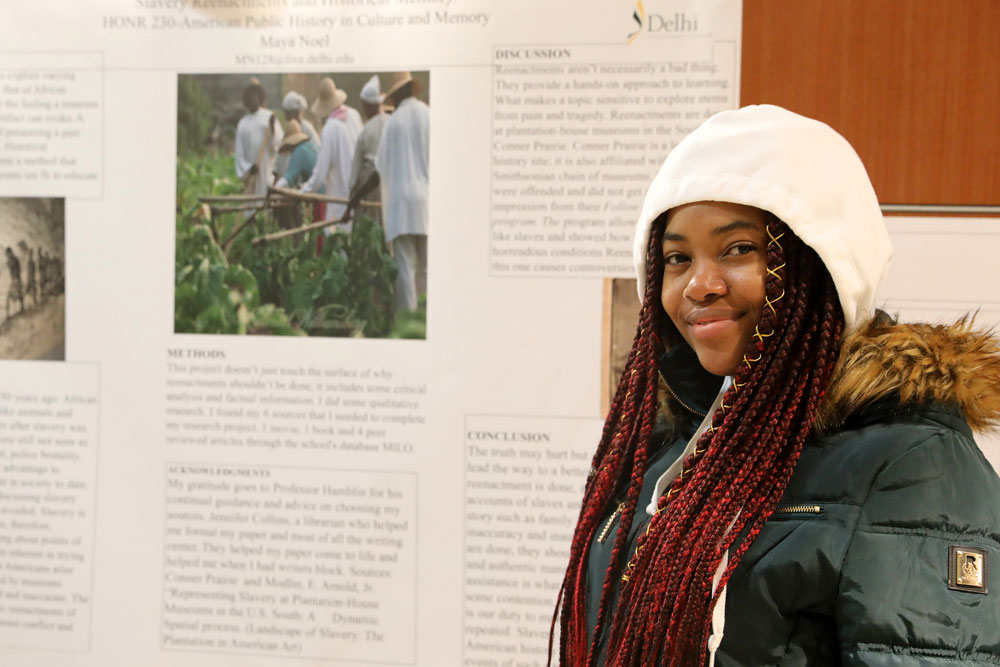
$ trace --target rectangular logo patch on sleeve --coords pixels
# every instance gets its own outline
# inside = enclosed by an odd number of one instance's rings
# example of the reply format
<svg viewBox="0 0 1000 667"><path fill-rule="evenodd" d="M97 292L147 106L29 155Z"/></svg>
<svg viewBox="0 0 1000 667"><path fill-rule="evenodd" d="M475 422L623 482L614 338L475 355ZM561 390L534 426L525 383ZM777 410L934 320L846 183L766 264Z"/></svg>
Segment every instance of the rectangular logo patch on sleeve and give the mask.
<svg viewBox="0 0 1000 667"><path fill-rule="evenodd" d="M948 566L948 587L953 590L984 594L987 594L988 573L987 554L985 550L973 547L951 545L949 549Z"/></svg>

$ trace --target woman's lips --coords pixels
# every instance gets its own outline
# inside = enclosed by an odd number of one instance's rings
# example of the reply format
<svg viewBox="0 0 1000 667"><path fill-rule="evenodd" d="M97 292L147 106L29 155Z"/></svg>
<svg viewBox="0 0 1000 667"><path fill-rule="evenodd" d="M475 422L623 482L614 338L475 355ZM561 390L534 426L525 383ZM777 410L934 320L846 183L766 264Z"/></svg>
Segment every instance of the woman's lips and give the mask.
<svg viewBox="0 0 1000 667"><path fill-rule="evenodd" d="M722 335L727 335L733 332L737 327L737 315L732 314L724 316L704 316L693 319L690 323L691 332L697 338L702 339L713 338Z"/></svg>

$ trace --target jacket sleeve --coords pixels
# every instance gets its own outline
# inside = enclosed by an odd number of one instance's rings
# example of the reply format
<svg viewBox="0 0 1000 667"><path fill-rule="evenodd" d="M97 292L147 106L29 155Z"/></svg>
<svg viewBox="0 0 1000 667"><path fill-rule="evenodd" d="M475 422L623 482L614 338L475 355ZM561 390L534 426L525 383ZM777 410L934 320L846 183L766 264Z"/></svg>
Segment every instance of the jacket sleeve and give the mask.
<svg viewBox="0 0 1000 667"><path fill-rule="evenodd" d="M994 572L1000 565L1000 481L970 436L950 430L940 430L889 460L876 477L862 508L843 563L835 612L843 665L890 666L1000 665L1000 581ZM967 569L954 583L974 584L958 591L950 586L949 573L964 563ZM964 548L966 553L983 554L978 571L975 557L955 553ZM976 587L977 573L983 585Z"/></svg>

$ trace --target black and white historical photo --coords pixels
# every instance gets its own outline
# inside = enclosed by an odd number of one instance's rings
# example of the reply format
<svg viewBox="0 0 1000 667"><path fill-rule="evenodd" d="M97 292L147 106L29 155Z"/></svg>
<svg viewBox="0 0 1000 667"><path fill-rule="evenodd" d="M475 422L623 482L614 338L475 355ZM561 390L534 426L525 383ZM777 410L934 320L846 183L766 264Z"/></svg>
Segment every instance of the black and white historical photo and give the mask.
<svg viewBox="0 0 1000 667"><path fill-rule="evenodd" d="M0 310L0 359L26 359L63 360L65 355L64 244L64 200L60 198L0 198L0 251L3 255L0 271L0 293L5 304Z"/></svg>

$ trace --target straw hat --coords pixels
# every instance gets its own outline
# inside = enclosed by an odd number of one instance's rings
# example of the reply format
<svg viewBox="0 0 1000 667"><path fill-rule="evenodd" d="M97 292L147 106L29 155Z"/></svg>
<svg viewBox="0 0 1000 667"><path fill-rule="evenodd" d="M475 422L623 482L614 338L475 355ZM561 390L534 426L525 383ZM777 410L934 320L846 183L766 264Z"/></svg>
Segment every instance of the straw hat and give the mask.
<svg viewBox="0 0 1000 667"><path fill-rule="evenodd" d="M282 141L280 150L295 146L310 139L301 129L301 125L298 121L293 119L286 124L286 133Z"/></svg>
<svg viewBox="0 0 1000 667"><path fill-rule="evenodd" d="M319 94L311 108L312 112L320 118L325 118L335 109L343 104L347 98L347 93L337 88L332 78L326 77L319 83Z"/></svg>
<svg viewBox="0 0 1000 667"><path fill-rule="evenodd" d="M406 84L411 82L413 79L410 72L405 71L403 72L394 72L390 77L389 87L385 93L385 97L387 98L391 97L393 93Z"/></svg>

